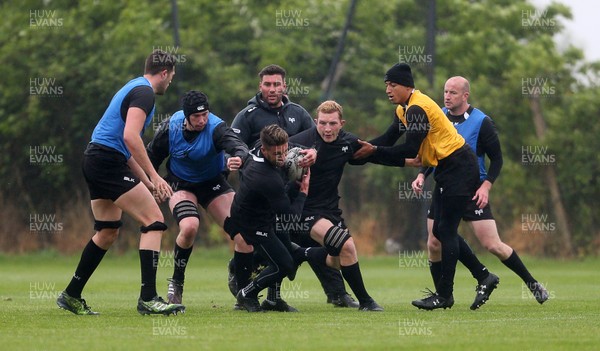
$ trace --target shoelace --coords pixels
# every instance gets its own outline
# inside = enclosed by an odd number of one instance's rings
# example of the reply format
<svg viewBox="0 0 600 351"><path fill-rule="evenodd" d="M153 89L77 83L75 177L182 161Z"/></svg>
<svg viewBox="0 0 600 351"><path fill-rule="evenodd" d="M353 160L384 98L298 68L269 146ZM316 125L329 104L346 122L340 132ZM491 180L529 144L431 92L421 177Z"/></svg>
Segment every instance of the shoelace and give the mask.
<svg viewBox="0 0 600 351"><path fill-rule="evenodd" d="M436 292L434 292L428 288L424 288L426 289L421 291L424 295L427 298L432 297L437 295Z"/></svg>
<svg viewBox="0 0 600 351"><path fill-rule="evenodd" d="M165 301L164 301L162 297L157 297L159 298L155 299L150 307L158 311L163 311L169 308L170 304L169 304Z"/></svg>
<svg viewBox="0 0 600 351"><path fill-rule="evenodd" d="M87 311L91 311L91 307L87 305L86 301L84 299L80 299L80 301L84 310Z"/></svg>

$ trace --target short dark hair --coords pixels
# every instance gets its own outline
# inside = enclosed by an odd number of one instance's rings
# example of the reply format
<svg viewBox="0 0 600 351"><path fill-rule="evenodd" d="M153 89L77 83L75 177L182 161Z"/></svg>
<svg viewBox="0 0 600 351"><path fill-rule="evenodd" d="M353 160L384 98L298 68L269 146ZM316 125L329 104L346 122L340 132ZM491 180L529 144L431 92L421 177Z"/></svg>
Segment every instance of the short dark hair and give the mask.
<svg viewBox="0 0 600 351"><path fill-rule="evenodd" d="M157 74L166 69L169 72L173 71L175 66L176 60L174 56L164 51L160 50L154 50L147 58L145 62L145 67L144 74L148 74L153 75Z"/></svg>
<svg viewBox="0 0 600 351"><path fill-rule="evenodd" d="M268 75L281 75L283 79L285 79L286 73L285 69L278 65L274 64L270 64L262 69L259 73L258 75L261 81L262 81L263 76Z"/></svg>
<svg viewBox="0 0 600 351"><path fill-rule="evenodd" d="M268 147L279 146L288 143L288 134L282 128L275 124L273 124L265 127L261 130L260 134L260 138L262 145Z"/></svg>

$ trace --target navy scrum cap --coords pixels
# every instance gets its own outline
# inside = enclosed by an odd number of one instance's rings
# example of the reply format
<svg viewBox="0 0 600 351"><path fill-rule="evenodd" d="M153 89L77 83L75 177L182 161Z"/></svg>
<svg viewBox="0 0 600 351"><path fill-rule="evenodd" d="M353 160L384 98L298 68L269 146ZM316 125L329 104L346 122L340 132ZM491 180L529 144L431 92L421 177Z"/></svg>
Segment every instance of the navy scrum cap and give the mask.
<svg viewBox="0 0 600 351"><path fill-rule="evenodd" d="M208 97L204 93L197 91L192 90L186 93L183 98L183 108L184 116L187 118L192 114L205 111L209 109Z"/></svg>
<svg viewBox="0 0 600 351"><path fill-rule="evenodd" d="M384 78L384 81L388 81L392 82L408 87L414 87L414 81L412 75L411 69L409 65L405 63L397 63L388 70Z"/></svg>

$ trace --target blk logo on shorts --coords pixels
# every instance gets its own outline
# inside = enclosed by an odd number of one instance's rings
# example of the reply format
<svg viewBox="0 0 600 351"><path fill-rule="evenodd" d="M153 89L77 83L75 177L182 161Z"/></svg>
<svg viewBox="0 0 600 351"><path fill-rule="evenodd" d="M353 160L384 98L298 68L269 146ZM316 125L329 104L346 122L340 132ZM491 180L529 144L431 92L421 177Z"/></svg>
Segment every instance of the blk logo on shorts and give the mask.
<svg viewBox="0 0 600 351"><path fill-rule="evenodd" d="M124 176L123 180L130 182L132 182L132 183L136 181L132 178L125 176Z"/></svg>

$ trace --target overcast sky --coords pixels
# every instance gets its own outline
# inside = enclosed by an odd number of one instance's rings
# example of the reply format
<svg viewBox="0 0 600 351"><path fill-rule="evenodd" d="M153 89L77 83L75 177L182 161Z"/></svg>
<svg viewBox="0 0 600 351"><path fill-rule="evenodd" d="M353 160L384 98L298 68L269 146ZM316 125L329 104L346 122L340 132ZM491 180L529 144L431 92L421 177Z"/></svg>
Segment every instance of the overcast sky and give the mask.
<svg viewBox="0 0 600 351"><path fill-rule="evenodd" d="M600 13L600 1L594 0L530 0L534 5L539 8L545 7L554 1L568 6L571 10L573 16L573 20L561 20L565 28L565 34L556 38L559 47L564 47L565 42L570 42L575 46L584 50L587 61L595 61L600 60L600 39L598 33L598 25L600 21L598 17Z"/></svg>

